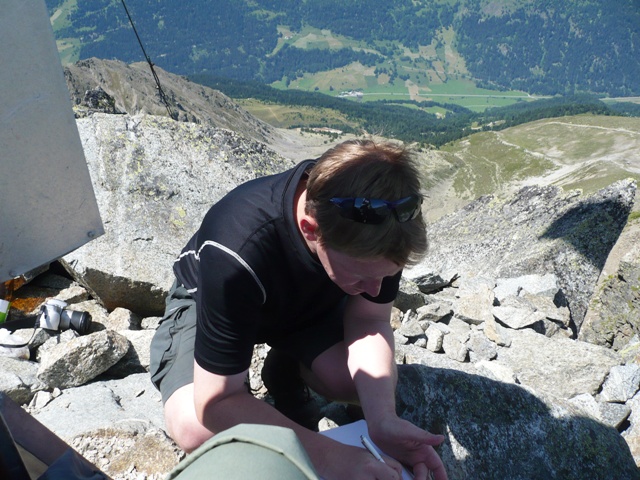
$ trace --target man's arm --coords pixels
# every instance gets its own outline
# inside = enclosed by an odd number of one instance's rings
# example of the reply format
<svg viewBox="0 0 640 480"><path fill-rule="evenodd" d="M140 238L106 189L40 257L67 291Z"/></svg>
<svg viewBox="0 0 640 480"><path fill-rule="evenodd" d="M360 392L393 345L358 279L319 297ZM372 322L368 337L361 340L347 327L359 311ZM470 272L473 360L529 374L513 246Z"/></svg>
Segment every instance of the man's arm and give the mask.
<svg viewBox="0 0 640 480"><path fill-rule="evenodd" d="M433 448L444 440L443 436L431 434L398 417L395 408L395 393L397 381L397 371L394 355L394 340L390 320L392 303L378 304L359 296L354 296L349 298L344 317L345 333L345 340L348 350L348 367L354 382L372 438L383 450L413 468L416 479L427 479L427 469L435 474L435 480L447 480L447 475L441 460Z"/></svg>
<svg viewBox="0 0 640 480"><path fill-rule="evenodd" d="M379 418L390 415L395 417L395 391L397 379L397 371L394 356L394 345L393 334L390 324L390 319L392 303L378 304L367 300L358 295L349 298L344 314L345 342L348 348L348 367L355 384L364 413L367 418Z"/></svg>
<svg viewBox="0 0 640 480"><path fill-rule="evenodd" d="M277 425L293 429L300 440L319 474L327 480L344 480L384 478L399 478L400 466L396 461L386 465L379 462L363 449L344 445L329 438L307 429L291 421L267 403L252 396L244 384L246 372L235 375L223 376L206 371L195 362L194 369L194 398L196 414L200 423L215 433L220 432L241 423Z"/></svg>

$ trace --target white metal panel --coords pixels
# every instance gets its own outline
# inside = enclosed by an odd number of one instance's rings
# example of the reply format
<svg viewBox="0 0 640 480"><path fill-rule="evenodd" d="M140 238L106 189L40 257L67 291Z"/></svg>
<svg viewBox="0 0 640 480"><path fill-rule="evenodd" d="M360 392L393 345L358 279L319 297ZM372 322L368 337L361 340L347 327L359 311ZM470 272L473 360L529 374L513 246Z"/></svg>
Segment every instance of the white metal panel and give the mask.
<svg viewBox="0 0 640 480"><path fill-rule="evenodd" d="M104 232L71 105L46 7L43 0L3 0L0 23L0 282L13 278L56 259L81 246Z"/></svg>

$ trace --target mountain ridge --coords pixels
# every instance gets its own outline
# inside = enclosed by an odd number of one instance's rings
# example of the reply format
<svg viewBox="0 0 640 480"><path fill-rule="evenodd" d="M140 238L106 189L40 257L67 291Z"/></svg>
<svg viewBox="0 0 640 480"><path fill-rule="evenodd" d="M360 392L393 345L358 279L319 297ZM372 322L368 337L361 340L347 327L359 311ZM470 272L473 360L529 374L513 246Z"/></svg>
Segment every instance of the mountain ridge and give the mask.
<svg viewBox="0 0 640 480"><path fill-rule="evenodd" d="M99 87L113 98L115 110L131 114L146 113L154 115L167 115L166 107L158 93L158 89L148 65L142 62L129 64L116 60L106 60L91 58L64 67L65 77L73 105L77 106L83 103L88 92ZM220 92L189 81L179 76L166 72L159 67L155 67L163 89L176 110L176 120L197 123L208 123L216 127L230 129L264 143L275 131L267 124L250 115L228 97Z"/></svg>
<svg viewBox="0 0 640 480"><path fill-rule="evenodd" d="M640 119L614 116L576 115L534 121L499 131L481 131L437 149L418 148L429 205L425 213L429 221L434 221L483 195L491 194L506 195L526 185L557 185L569 189L581 189L591 193L615 181L630 177L640 180ZM168 95L179 107L179 119L228 129L264 144L284 157L296 161L317 157L335 143L357 137L351 134L330 134L294 129L277 128L258 120L224 94L158 68L158 75ZM145 112L167 117L167 112L157 92L157 87L145 63L128 65L120 61L91 59L65 68L65 76L77 115L87 115L86 93L99 87L112 97L114 105L124 113L134 115Z"/></svg>

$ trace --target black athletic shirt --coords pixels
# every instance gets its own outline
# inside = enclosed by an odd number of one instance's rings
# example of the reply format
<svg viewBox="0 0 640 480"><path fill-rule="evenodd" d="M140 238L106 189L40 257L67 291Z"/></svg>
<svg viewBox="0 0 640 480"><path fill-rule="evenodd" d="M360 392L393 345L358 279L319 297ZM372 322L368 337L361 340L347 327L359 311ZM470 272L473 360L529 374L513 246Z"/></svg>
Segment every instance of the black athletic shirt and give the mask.
<svg viewBox="0 0 640 480"><path fill-rule="evenodd" d="M302 177L315 164L315 160L308 160L285 172L252 180L235 188L214 205L205 216L198 232L191 238L174 265L175 276L195 298L197 306L197 329L195 345L195 358L201 367L213 373L227 375L240 373L249 367L254 345L295 332L323 319L346 295L328 276L322 265L309 251L297 227L293 213L296 188ZM384 279L380 294L375 298L363 296L381 304L393 301L397 293L400 278L399 274Z"/></svg>

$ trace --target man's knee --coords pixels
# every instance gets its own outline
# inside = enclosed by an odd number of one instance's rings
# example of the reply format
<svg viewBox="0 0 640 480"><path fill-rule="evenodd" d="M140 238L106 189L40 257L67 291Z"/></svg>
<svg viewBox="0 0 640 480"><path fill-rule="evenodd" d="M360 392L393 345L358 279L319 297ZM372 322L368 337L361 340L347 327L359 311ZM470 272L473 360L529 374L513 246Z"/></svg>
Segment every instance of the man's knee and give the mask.
<svg viewBox="0 0 640 480"><path fill-rule="evenodd" d="M186 422L178 422L173 424L171 428L168 427L168 432L170 436L179 447L187 453L190 453L201 445L207 440L213 436L213 433L203 427L200 423Z"/></svg>
<svg viewBox="0 0 640 480"><path fill-rule="evenodd" d="M350 403L357 402L357 393L354 384L347 367L347 359L343 343L333 346L324 352L315 359L310 370L303 367L301 371L303 378L312 389L321 394L333 400L346 402Z"/></svg>
<svg viewBox="0 0 640 480"><path fill-rule="evenodd" d="M193 383L177 390L167 401L164 408L164 413L167 430L170 436L181 449L188 453L194 450L207 440L213 436L213 432L205 428L199 421L196 415L193 399Z"/></svg>

